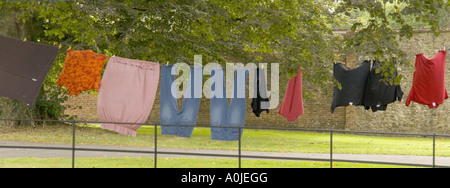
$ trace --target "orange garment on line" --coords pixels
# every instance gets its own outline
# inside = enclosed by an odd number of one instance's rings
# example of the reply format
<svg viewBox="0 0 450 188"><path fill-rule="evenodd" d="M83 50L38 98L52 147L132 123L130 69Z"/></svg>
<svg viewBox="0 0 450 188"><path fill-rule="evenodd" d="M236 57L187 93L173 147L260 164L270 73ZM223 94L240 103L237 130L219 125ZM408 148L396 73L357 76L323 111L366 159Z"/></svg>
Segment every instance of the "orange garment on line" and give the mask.
<svg viewBox="0 0 450 188"><path fill-rule="evenodd" d="M101 82L101 75L104 65L108 59L108 56L100 54L95 53L91 50L82 51L69 49L64 63L63 69L56 83L61 87L65 86L64 87L68 88L68 93L71 95L79 95L81 91L94 90L99 90Z"/></svg>

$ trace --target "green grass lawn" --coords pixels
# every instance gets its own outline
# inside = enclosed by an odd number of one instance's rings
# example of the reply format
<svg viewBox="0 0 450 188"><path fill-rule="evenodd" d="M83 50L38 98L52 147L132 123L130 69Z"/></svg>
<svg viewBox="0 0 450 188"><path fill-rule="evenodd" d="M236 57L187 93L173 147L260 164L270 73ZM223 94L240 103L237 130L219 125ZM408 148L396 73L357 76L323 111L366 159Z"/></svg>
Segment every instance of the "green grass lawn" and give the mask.
<svg viewBox="0 0 450 188"><path fill-rule="evenodd" d="M77 158L75 164L75 168L154 168L154 158L136 157L125 157L123 158ZM158 168L238 168L238 159L218 159L196 158L158 158ZM0 159L0 168L71 168L72 161L68 158L38 158L29 157L25 158ZM326 162L296 161L279 161L257 160L242 160L242 168L330 168L330 164ZM366 164L360 163L345 163L333 162L333 168L410 168L412 167L407 167L388 165Z"/></svg>
<svg viewBox="0 0 450 188"><path fill-rule="evenodd" d="M245 129L243 134L241 146L244 151L292 152L307 153L328 153L330 149L330 135L326 133L300 132L281 131L271 130L255 130ZM333 152L345 154L374 154L407 155L415 155L432 156L432 138L402 137L385 137L367 136L333 133ZM123 135L110 131L101 129L97 126L93 125L83 125L77 126L76 137L76 145L83 145L95 144L106 145L135 146L150 147L154 147L154 127L142 127L138 132L137 137L131 137ZM58 126L3 128L0 129L0 140L7 140L42 143L72 143L72 126L68 125L60 125ZM195 128L191 138L183 138L174 136L160 135L158 127L158 147L165 148L194 149L231 150L238 150L238 141L228 142L211 140L209 128ZM436 141L436 156L450 156L450 139L442 138L438 137Z"/></svg>
<svg viewBox="0 0 450 188"><path fill-rule="evenodd" d="M245 129L242 139L242 150L247 151L288 152L313 153L328 153L330 137L329 133L301 132L266 130L255 130ZM432 155L432 138L400 137L383 137L340 134L334 133L333 138L333 153L409 155L419 155L428 156ZM137 137L130 137L106 130L100 129L98 125L78 125L76 133L76 145L90 145L88 144L131 146L154 147L154 127L142 127L138 132ZM72 125L48 125L33 127L0 127L0 140L18 141L44 143L72 143ZM238 141L228 142L210 140L210 128L195 128L192 138L183 138L172 136L160 135L158 127L158 148L198 149L227 150L238 150ZM153 158L76 158L76 167L153 167ZM195 168L199 167L214 168L237 168L237 161L233 159L194 159L190 158L182 159L167 158L158 160L158 167L165 168L180 167ZM32 158L20 158L18 159L0 159L0 167L20 167L24 166L31 167L71 167L71 159L54 158L50 159ZM325 162L270 161L258 160L242 160L242 167L295 168L313 168L329 167L329 163ZM436 142L436 156L450 156L450 139L438 138ZM392 167L392 166L364 164L342 163L333 163L335 167Z"/></svg>

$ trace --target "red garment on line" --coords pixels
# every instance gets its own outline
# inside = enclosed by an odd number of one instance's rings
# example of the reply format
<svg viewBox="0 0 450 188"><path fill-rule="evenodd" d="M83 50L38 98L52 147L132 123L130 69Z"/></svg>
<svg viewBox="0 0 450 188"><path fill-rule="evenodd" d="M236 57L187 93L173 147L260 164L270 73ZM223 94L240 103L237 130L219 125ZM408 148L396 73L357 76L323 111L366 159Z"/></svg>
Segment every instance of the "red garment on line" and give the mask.
<svg viewBox="0 0 450 188"><path fill-rule="evenodd" d="M445 99L448 99L448 94L445 85L445 71L446 51L443 50L438 52L439 53L429 60L424 54L417 54L415 63L416 71L414 72L413 85L406 101L406 106L409 106L411 101L414 101L420 104L428 105L430 109L434 109L443 103Z"/></svg>
<svg viewBox="0 0 450 188"><path fill-rule="evenodd" d="M298 76L291 78L288 83L286 92L283 101L280 106L278 114L285 116L288 119L286 120L291 122L299 120L298 119L298 117L304 114L304 110L302 96L302 73L299 69L298 72Z"/></svg>

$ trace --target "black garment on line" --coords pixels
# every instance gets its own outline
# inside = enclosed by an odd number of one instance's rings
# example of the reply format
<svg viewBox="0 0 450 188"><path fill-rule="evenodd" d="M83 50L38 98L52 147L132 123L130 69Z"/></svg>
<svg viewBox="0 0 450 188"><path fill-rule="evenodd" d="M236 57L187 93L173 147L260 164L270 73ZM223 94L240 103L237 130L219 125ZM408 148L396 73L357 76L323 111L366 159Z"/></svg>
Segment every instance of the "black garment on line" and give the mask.
<svg viewBox="0 0 450 188"><path fill-rule="evenodd" d="M56 47L32 42L25 42L21 40L0 36L0 95L13 99L21 101L29 105L33 105L47 75L52 66L57 54L60 50Z"/></svg>
<svg viewBox="0 0 450 188"><path fill-rule="evenodd" d="M386 111L388 104L392 103L396 101L401 101L404 93L403 93L400 85L391 85L380 80L384 78L381 73L376 74L376 68L381 70L381 66L379 61L375 61L372 66L372 69L370 73L366 88L364 100L365 109L367 110L372 109L373 112L380 111ZM398 73L396 69L393 76L397 77ZM394 60L394 65L396 64Z"/></svg>
<svg viewBox="0 0 450 188"><path fill-rule="evenodd" d="M252 101L251 105L253 110L253 113L258 117L260 117L262 112L265 111L268 113L269 113L269 109L264 107L266 105L262 105L263 102L268 102L265 104L268 104L269 100L270 99L261 97L261 92L263 92L267 93L266 87L263 86L267 86L266 81L264 71L261 71L261 73L259 68L257 68L256 71L256 83L255 81L256 86L256 90L255 94L257 95L257 98L253 98ZM263 87L261 87L260 88L260 83L261 83Z"/></svg>
<svg viewBox="0 0 450 188"><path fill-rule="evenodd" d="M334 64L334 78L342 85L342 91L335 85L334 90L333 98L331 106L331 113L334 113L336 107L346 106L350 105L359 106L364 106L364 98L366 87L366 85L370 71L370 61L364 61L360 66L354 69L350 69L346 67L340 63Z"/></svg>

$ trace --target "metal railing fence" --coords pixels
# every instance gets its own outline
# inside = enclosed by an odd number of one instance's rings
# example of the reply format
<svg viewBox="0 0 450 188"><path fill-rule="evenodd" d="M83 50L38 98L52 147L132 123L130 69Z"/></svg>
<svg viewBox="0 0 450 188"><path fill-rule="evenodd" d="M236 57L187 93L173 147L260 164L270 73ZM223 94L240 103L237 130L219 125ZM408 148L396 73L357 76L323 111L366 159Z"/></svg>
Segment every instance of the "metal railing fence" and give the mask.
<svg viewBox="0 0 450 188"><path fill-rule="evenodd" d="M214 126L214 128L235 128L239 130L238 135L240 135L242 129L294 131L305 132L316 132L329 133L330 137L329 142L329 159L319 158L291 157L270 156L248 155L242 154L242 138L239 136L237 149L238 154L199 153L187 152L178 152L158 151L158 127L165 126L203 127L210 128L210 125L162 125L156 122L138 123L105 122L95 121L60 120L22 119L0 119L0 121L17 121L40 122L50 122L71 124L73 128L72 133L72 147L58 147L36 146L4 145L0 145L0 148L31 149L54 150L63 150L72 151L72 168L75 168L76 151L101 152L137 153L146 154L153 154L154 160L154 168L158 168L158 154L169 155L203 156L210 157L238 158L238 167L241 168L242 160L244 158L271 160L311 161L326 162L330 162L330 168L333 168L333 162L358 163L379 164L390 165L424 167L439 168L450 168L450 166L436 165L436 137L446 137L450 138L450 135L442 134L401 133L385 132L359 131L332 129L291 128L269 127L238 127L234 126L226 127L227 126L219 127ZM431 164L424 164L404 163L384 161L356 160L338 159L333 159L333 137L337 133L365 134L374 135L408 136L432 137L432 144L429 145L432 149ZM76 148L76 124L103 124L101 123L112 124L126 124L133 125L150 126L154 127L154 151L130 150L113 149L91 148Z"/></svg>

